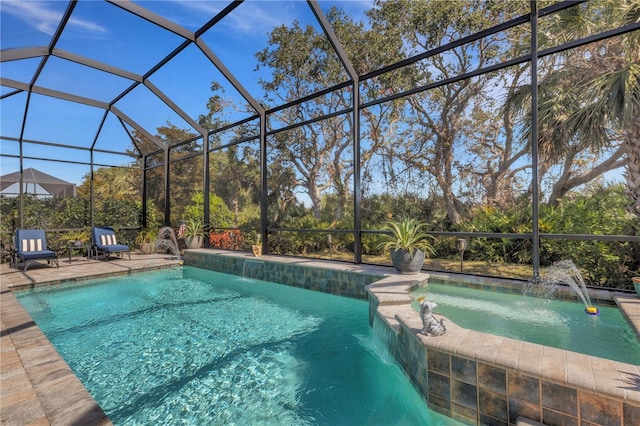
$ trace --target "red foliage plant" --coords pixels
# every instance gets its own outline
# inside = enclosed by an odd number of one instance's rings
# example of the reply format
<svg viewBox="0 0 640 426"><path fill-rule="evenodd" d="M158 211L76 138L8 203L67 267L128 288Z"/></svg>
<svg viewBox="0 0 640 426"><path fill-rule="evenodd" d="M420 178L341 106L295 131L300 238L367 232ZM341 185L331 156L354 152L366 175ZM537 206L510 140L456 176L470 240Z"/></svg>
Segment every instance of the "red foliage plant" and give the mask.
<svg viewBox="0 0 640 426"><path fill-rule="evenodd" d="M236 250L241 246L243 242L243 238L242 234L240 230L223 230L225 231L211 232L210 231L209 238L210 247L215 248L225 249Z"/></svg>

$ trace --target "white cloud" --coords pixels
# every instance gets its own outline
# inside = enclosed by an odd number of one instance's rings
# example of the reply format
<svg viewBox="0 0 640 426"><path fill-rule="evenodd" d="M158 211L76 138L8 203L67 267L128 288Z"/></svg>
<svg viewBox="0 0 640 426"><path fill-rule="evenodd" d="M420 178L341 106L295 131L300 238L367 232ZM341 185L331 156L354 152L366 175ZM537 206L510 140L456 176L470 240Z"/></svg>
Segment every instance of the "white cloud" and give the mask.
<svg viewBox="0 0 640 426"><path fill-rule="evenodd" d="M78 19L72 17L69 21L69 25L76 26L83 29L96 33L106 33L107 29L100 25L92 22Z"/></svg>
<svg viewBox="0 0 640 426"><path fill-rule="evenodd" d="M306 0L246 0L221 21L218 28L229 27L236 36L241 36L251 35L263 38L277 26L284 24L289 25L302 14L311 13ZM186 15L193 15L213 17L229 4L228 2L199 0L167 0L184 12L182 19L187 19ZM320 1L321 8L327 10L332 4L354 15L355 20L364 19L363 13L373 7L374 0L335 0L331 1ZM143 8L145 0L137 0ZM172 17L176 22L180 23L178 17Z"/></svg>
<svg viewBox="0 0 640 426"><path fill-rule="evenodd" d="M263 36L270 31L276 26L284 24L290 24L295 19L295 15L290 12L288 7L282 7L287 5L287 2L259 1L247 1L240 6L231 14L227 17L230 19L228 23L232 25L235 30L239 30L246 33L258 33ZM306 1L301 7L308 7Z"/></svg>
<svg viewBox="0 0 640 426"><path fill-rule="evenodd" d="M292 22L295 16L288 12L294 3L300 3L298 6L309 8L305 1L301 1L247 0L228 15L219 23L220 27L228 26L233 28L234 32L241 32L245 34L253 34L264 36L277 25ZM229 3L215 2L210 2L198 0L170 0L176 5L194 13L204 14L210 17L214 16L222 10L221 6L225 6ZM144 6L144 1L140 3Z"/></svg>
<svg viewBox="0 0 640 426"><path fill-rule="evenodd" d="M60 22L63 14L49 8L47 2L33 1L26 1L2 0L2 11L11 15L39 31L48 35L53 35ZM102 33L107 32L105 28L97 24L87 21L73 18L69 20L69 25L76 26L85 30Z"/></svg>
<svg viewBox="0 0 640 426"><path fill-rule="evenodd" d="M169 0L173 3L178 6L193 10L199 13L203 13L207 15L213 16L219 12L221 8L216 6L217 3L207 2L208 1L176 0ZM140 4L144 6L143 2Z"/></svg>

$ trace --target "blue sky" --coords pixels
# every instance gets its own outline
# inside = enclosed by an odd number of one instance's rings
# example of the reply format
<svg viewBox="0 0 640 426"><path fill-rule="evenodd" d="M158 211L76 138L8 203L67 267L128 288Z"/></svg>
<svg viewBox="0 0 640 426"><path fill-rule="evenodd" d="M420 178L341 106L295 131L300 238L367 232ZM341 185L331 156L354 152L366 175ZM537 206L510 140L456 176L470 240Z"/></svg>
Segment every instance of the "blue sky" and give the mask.
<svg viewBox="0 0 640 426"><path fill-rule="evenodd" d="M98 0L80 0L55 48L142 75L183 42L183 38L138 18L116 6ZM206 33L202 38L243 86L260 102L264 94L258 83L260 77L269 78L268 70L255 71L257 62L254 54L267 46L268 34L275 26L294 22L319 28L306 1L269 1L247 0ZM91 147L104 113L101 109L35 94L30 99L24 138L48 143L84 147ZM239 105L246 102L193 43L148 79L193 118L205 113L211 80L216 80L223 85L226 95ZM1 0L0 5L0 42L2 50L44 46L48 45L68 4L64 1ZM36 84L38 86L110 103L121 91L130 86L130 80L86 67L62 58L50 57ZM153 134L156 128L170 122L181 128L191 127L142 85L115 105ZM135 3L194 32L227 5L228 1L203 1L164 0L160 1L139 1ZM25 92L3 98L0 104L0 136L19 138L27 97ZM122 126L113 114L109 115L94 145L99 148L112 151L122 151L131 145ZM24 167L33 167L78 184L89 169L83 165L26 160ZM40 57L0 63L0 74L3 78L28 84L41 61ZM62 160L89 161L89 154L81 150L26 144L22 155ZM356 20L365 20L364 12L372 7L374 0L319 1L324 12L334 5L345 10ZM18 159L0 157L0 174L13 172L19 169ZM98 153L96 163L115 165L122 163L123 157ZM17 143L1 139L0 152L14 156L19 153ZM12 92L14 88L2 85L2 96ZM229 119L242 117L229 110Z"/></svg>

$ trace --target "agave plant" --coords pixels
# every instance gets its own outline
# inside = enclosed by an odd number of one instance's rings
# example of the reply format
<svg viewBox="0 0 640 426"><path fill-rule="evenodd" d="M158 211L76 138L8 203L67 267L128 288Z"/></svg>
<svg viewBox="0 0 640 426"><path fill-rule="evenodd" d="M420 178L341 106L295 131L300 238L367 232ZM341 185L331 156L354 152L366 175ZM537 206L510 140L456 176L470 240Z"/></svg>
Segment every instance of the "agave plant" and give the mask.
<svg viewBox="0 0 640 426"><path fill-rule="evenodd" d="M182 238L204 236L205 233L204 223L200 220L193 218L188 218L184 225L183 231L179 233L179 237Z"/></svg>
<svg viewBox="0 0 640 426"><path fill-rule="evenodd" d="M90 232L86 227L81 229L76 229L65 232L62 236L62 239L70 244L73 243L83 244L89 241L91 237Z"/></svg>
<svg viewBox="0 0 640 426"><path fill-rule="evenodd" d="M386 221L382 229L392 234L388 236L388 241L381 243L380 247L385 251L394 250L406 250L412 257L416 250L421 250L427 255L433 255L435 250L432 244L433 236L426 231L426 223L413 219L403 219L399 221Z"/></svg>

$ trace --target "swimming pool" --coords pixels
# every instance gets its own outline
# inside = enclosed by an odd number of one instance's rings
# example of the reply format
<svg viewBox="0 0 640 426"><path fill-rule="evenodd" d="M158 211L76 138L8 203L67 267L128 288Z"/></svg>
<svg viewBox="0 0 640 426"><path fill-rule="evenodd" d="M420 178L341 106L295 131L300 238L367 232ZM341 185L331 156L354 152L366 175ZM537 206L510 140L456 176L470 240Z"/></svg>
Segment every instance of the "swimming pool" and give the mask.
<svg viewBox="0 0 640 426"><path fill-rule="evenodd" d="M616 307L599 306L600 312L599 316L585 315L584 304L568 301L528 297L521 295L480 290L459 286L430 283L413 291L414 298L424 295L430 300L439 304L434 312L437 318L442 315L464 328L563 349L636 365L640 365L640 343L620 311ZM418 303L414 301L413 308L419 311Z"/></svg>
<svg viewBox="0 0 640 426"><path fill-rule="evenodd" d="M451 425L454 420L429 410L401 370L378 345L368 324L368 302L193 268L159 271L95 281L81 285L64 285L15 293L19 300L110 418L117 425L157 424L348 425L370 424L391 425Z"/></svg>

